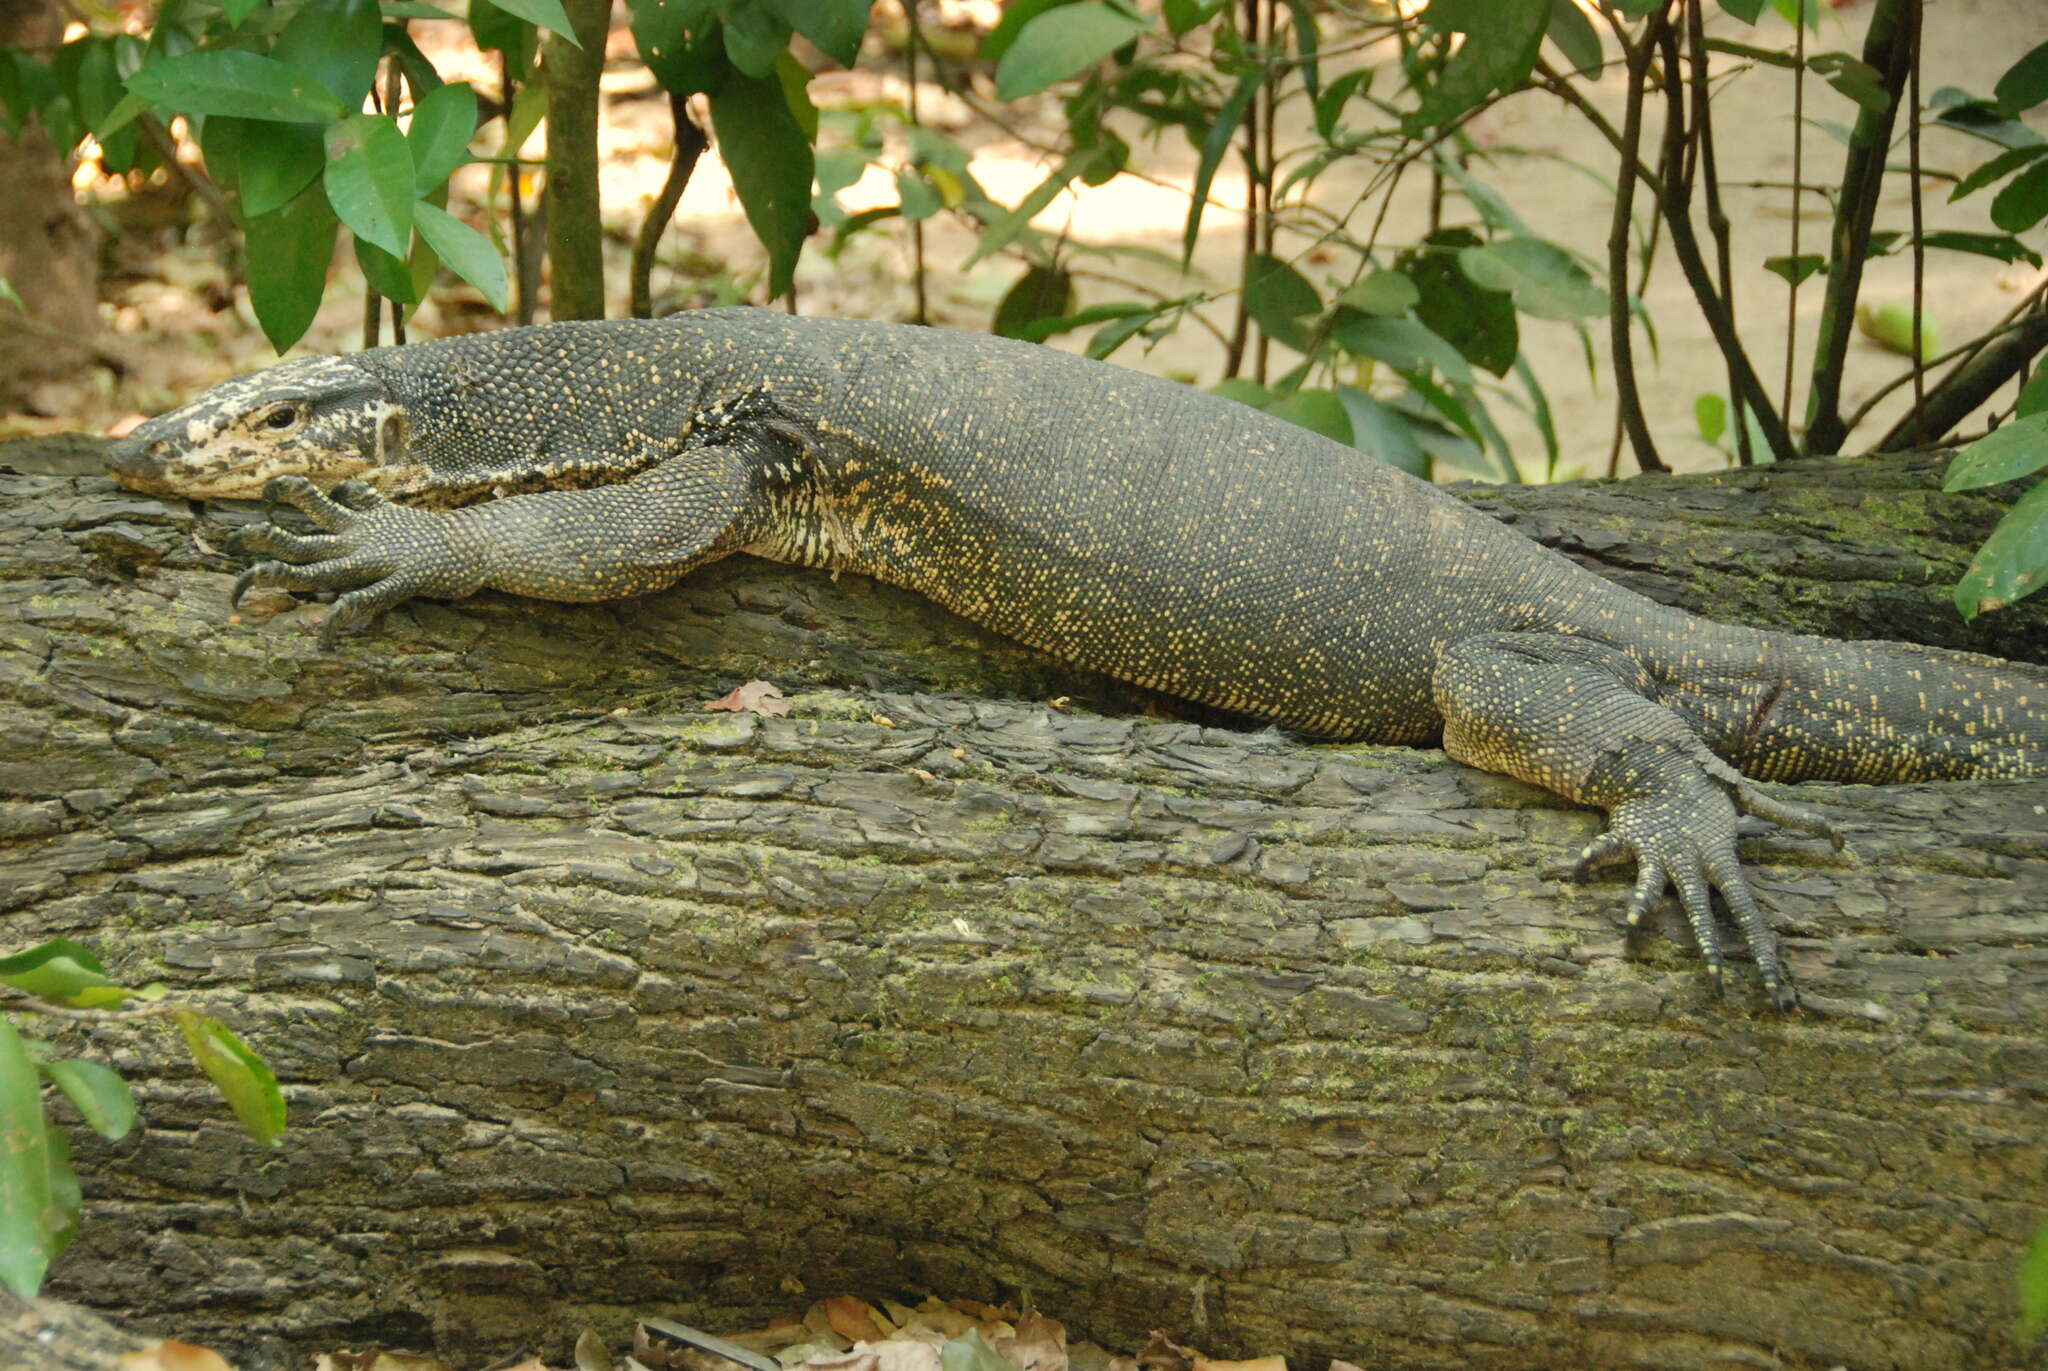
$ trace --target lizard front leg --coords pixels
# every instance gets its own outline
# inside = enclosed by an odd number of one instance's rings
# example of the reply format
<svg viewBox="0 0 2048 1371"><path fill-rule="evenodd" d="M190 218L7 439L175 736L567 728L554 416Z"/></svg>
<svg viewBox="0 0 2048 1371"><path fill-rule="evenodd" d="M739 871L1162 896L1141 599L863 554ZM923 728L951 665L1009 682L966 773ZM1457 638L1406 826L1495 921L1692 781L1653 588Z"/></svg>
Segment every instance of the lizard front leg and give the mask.
<svg viewBox="0 0 2048 1371"><path fill-rule="evenodd" d="M1640 663L1617 649L1567 634L1503 633L1474 636L1446 650L1433 675L1433 695L1444 720L1445 751L1469 765L1508 774L1610 812L1610 825L1580 856L1579 874L1606 860L1633 854L1639 871L1626 916L1633 927L1670 885L1676 887L1688 923L1716 984L1724 982L1724 963L1709 892L1718 888L1777 1009L1792 1009L1798 1000L1778 956L1777 944L1739 863L1735 845L1739 812L1843 841L1816 811L1767 796L1710 750L1683 717L1651 697L1655 685Z"/></svg>
<svg viewBox="0 0 2048 1371"><path fill-rule="evenodd" d="M248 568L234 584L234 601L253 585L275 586L295 591L344 590L322 628L322 646L331 647L340 631L413 597L462 598L486 587L554 601L596 601L664 589L693 568L745 543L759 484L756 477L776 440L765 435L685 452L620 483L590 489L515 495L449 511L430 511L393 503L359 482L344 482L327 495L301 476L280 477L267 488L265 498L299 508L322 532L301 536L268 523L243 536L243 547L272 557Z"/></svg>

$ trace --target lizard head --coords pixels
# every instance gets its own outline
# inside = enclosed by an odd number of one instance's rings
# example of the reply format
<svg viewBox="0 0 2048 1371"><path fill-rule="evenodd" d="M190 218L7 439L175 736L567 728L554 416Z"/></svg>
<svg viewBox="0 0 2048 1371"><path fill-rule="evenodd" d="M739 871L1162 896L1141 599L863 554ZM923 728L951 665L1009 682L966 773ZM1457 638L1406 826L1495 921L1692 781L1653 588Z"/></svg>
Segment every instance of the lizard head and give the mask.
<svg viewBox="0 0 2048 1371"><path fill-rule="evenodd" d="M324 489L358 475L378 485L377 472L402 460L412 427L405 409L369 371L338 358L312 356L225 381L184 406L142 424L108 452L107 463L117 482L145 493L199 499L256 499L275 476L302 475Z"/></svg>

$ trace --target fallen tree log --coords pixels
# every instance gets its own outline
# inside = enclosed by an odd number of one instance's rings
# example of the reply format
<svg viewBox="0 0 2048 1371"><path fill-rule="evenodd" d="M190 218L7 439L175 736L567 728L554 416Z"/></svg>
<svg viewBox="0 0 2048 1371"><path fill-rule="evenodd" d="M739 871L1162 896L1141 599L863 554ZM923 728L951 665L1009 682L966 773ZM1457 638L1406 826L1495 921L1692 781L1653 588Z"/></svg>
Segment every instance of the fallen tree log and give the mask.
<svg viewBox="0 0 2048 1371"><path fill-rule="evenodd" d="M474 1355L534 1344L559 1354L584 1321L612 1330L638 1311L733 1327L840 1290L1031 1298L1102 1341L1134 1344L1157 1325L1216 1354L1277 1350L1388 1367L2011 1367L2016 1258L2048 1211L2048 781L1795 791L1844 823L1854 854L1781 831L1760 840L1752 864L1810 1008L1787 1018L1711 997L1675 921L1628 940L1616 919L1626 886L1557 878L1599 816L1426 751L1323 745L1176 718L1112 716L938 691L1140 709L1155 700L1045 662L889 588L734 559L662 597L582 608L499 599L409 606L330 656L312 645L317 606L227 619L218 525L87 477L0 476L0 808L9 950L58 933L89 941L121 971L211 1003L265 1054L286 1086L293 1129L275 1152L242 1141L193 1073L124 1031L82 1038L137 1082L147 1125L116 1147L79 1140L88 1217L52 1291L129 1322L274 1365L311 1350L376 1343ZM1617 538L1605 523L1638 485L1531 494L1507 513L1680 599L1686 552L1745 593L1826 628L1945 599L1938 529L1981 537L1997 505L1931 492L1931 467L1826 465L1674 484L1659 532ZM790 691L790 718L704 713L699 705L754 675ZM1722 525L1758 480L1801 491L1762 533Z"/></svg>

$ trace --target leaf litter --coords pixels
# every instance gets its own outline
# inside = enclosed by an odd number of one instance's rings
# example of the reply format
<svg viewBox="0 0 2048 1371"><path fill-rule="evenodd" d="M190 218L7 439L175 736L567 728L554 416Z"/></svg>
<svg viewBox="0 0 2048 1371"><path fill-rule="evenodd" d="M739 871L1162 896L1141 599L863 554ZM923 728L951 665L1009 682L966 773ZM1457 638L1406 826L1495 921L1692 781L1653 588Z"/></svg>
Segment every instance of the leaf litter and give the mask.
<svg viewBox="0 0 2048 1371"><path fill-rule="evenodd" d="M1213 1360L1157 1331L1135 1355L1115 1354L1090 1341L1070 1342L1064 1324L1034 1309L1017 1311L972 1300L929 1297L915 1307L884 1299L876 1303L845 1294L813 1303L802 1314L778 1317L761 1328L728 1335L713 1334L665 1319L647 1318L635 1326L630 1351L616 1358L588 1328L576 1341L574 1371L865 1371L1288 1371L1283 1355L1271 1355L1245 1360ZM457 1371L438 1359L399 1352L327 1353L316 1360L317 1371ZM565 1371L522 1353L494 1365L486 1371ZM1333 1359L1327 1371L1363 1371L1352 1363Z"/></svg>

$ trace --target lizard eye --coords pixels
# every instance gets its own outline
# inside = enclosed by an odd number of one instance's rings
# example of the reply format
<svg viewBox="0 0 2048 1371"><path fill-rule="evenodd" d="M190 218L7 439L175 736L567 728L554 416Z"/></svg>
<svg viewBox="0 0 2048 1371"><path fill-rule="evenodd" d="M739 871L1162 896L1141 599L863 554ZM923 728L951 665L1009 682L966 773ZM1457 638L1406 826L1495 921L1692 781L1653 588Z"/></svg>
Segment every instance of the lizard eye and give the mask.
<svg viewBox="0 0 2048 1371"><path fill-rule="evenodd" d="M300 421L301 416L297 407L292 405L281 405L269 412L261 422L263 427L279 431L296 426Z"/></svg>

